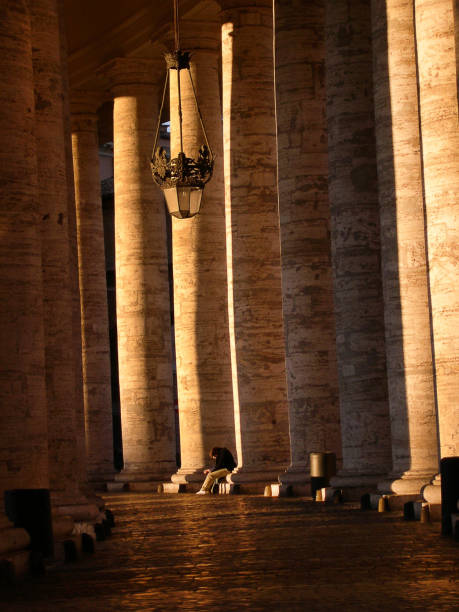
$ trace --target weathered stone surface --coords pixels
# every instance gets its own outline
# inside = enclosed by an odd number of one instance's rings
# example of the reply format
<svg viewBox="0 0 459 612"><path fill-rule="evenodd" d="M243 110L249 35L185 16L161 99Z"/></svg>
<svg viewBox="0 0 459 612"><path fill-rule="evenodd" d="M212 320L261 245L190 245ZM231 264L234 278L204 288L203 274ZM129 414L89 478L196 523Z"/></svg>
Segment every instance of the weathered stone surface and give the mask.
<svg viewBox="0 0 459 612"><path fill-rule="evenodd" d="M75 190L73 168L69 90L68 61L67 41L64 21L65 17L64 4L58 1L57 5L58 11L60 35L60 54L62 69L62 81L65 159L67 190L68 214L68 224L70 247L70 279L72 290L72 322L75 398L76 421L75 434L77 442L78 462L78 475L75 474L79 481L82 489L87 489L87 474L85 428L84 400L83 395L82 350L81 317L80 291L78 269L78 253Z"/></svg>
<svg viewBox="0 0 459 612"><path fill-rule="evenodd" d="M279 202L284 326L288 388L291 465L286 473L281 475L282 482L308 480L309 452L334 451L340 459L341 449L339 414L330 240L330 218L327 177L328 173L325 107L325 42L324 38L325 2L309 3L299 0L287 3L280 0L275 3L275 36Z"/></svg>
<svg viewBox="0 0 459 612"><path fill-rule="evenodd" d="M78 413L80 409L77 388L78 373L75 368L73 298L75 288L72 277L72 216L73 211L69 206L64 130L63 86L59 21L56 2L52 0L38 0L32 7L32 50L35 90L37 158L38 172L38 186L41 220L46 372L48 416L48 439L50 486L54 503L58 504L75 502L79 494L81 457L78 442Z"/></svg>
<svg viewBox="0 0 459 612"><path fill-rule="evenodd" d="M390 429L388 409L380 255L379 220L373 106L370 5L362 0L350 3L341 0L327 3L327 22L326 27L327 59L326 70L329 161L329 189L332 225L332 247L337 349L343 453L343 469L331 485L342 486L376 484L378 477L388 472L391 464Z"/></svg>
<svg viewBox="0 0 459 612"><path fill-rule="evenodd" d="M113 433L111 395L110 353L104 243L97 135L97 108L100 102L97 95L87 92L72 92L72 139L78 245L78 252L82 323L82 348L87 464L89 481L107 481L113 477Z"/></svg>
<svg viewBox="0 0 459 612"><path fill-rule="evenodd" d="M37 189L36 146L35 147L33 72L31 50L31 29L27 2L13 0L3 3L0 30L0 72L2 83L0 91L0 134L5 146L0 147L0 234L0 325L2 332L2 349L0 353L0 495L3 500L3 490L22 487L48 487L48 460L43 315L43 300L41 266L41 251Z"/></svg>
<svg viewBox="0 0 459 612"><path fill-rule="evenodd" d="M422 0L416 2L416 33L419 75L420 116L421 122L429 271L437 403L439 428L440 450L442 457L459 455L459 414L458 405L459 385L459 154L458 92L457 87L458 69L455 36L457 25L454 3L447 0Z"/></svg>
<svg viewBox="0 0 459 612"><path fill-rule="evenodd" d="M202 470L210 464L209 451L214 446L228 447L235 455L233 398L228 320L228 293L226 267L226 232L225 223L221 105L218 70L220 34L219 21L213 21L209 12L205 22L194 19L181 24L181 47L191 52L191 73L208 140L215 157L214 173L203 194L201 214L191 219L172 219L173 274L174 282L174 318L180 434L181 469L173 477L174 481L203 480ZM181 70L181 95L183 111L183 145L186 155L196 159L200 148L205 142L188 73ZM179 152L177 73L171 70L170 92L171 108L171 149L173 156Z"/></svg>
<svg viewBox="0 0 459 612"><path fill-rule="evenodd" d="M378 486L381 490L404 494L420 492L421 487L430 481L438 469L435 397L430 326L428 274L425 239L426 232L423 202L423 184L417 88L417 76L413 0L374 0L372 4L376 132L378 148L378 180L380 207L388 385L391 419L393 473Z"/></svg>
<svg viewBox="0 0 459 612"><path fill-rule="evenodd" d="M128 59L116 59L104 70L111 82L114 99L114 157L116 280L119 375L124 464L124 471L118 476L125 481L166 480L175 470L175 431L173 405L170 310L164 203L160 192L153 183L149 165L154 141L155 119L159 87L155 81L157 64L148 60Z"/></svg>
<svg viewBox="0 0 459 612"><path fill-rule="evenodd" d="M276 171L276 137L272 49L273 19L271 2L248 4L243 8L229 8L233 4L224 2L226 10L222 13L223 103L227 241L227 258L229 293L229 317L233 378L238 468L230 477L235 483L243 480L265 482L276 480L278 474L289 464L288 413L282 311L279 230Z"/></svg>

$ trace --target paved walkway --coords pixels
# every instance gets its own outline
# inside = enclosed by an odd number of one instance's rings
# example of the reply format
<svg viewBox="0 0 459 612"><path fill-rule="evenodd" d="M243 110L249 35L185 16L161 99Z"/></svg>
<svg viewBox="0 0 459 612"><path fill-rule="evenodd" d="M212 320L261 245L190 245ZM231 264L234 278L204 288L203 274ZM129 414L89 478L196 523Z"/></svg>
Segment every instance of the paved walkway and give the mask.
<svg viewBox="0 0 459 612"><path fill-rule="evenodd" d="M373 511L363 512L351 505L331 506L297 499L238 496L125 494L107 495L107 504L115 513L116 524L111 539L97 544L97 553L77 563L57 568L40 578L29 579L24 585L0 591L0 610L29 612L81 610L88 612L137 610L238 611L242 610L269 611L396 611L414 610L459 611L459 543L439 535L439 526L403 521L400 513L379 514Z"/></svg>

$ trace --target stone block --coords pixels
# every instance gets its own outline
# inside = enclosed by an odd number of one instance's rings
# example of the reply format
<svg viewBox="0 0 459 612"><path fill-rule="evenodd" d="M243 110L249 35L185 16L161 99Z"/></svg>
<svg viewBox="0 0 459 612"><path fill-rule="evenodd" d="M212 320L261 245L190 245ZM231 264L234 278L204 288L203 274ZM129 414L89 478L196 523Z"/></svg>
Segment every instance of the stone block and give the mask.
<svg viewBox="0 0 459 612"><path fill-rule="evenodd" d="M30 551L14 551L16 552L11 552L4 556L0 560L0 585L5 584L11 584L25 577L29 573L30 567Z"/></svg>
<svg viewBox="0 0 459 612"><path fill-rule="evenodd" d="M414 520L425 520L426 512L428 512L429 521L433 521L436 522L441 521L441 504L434 504L422 501L414 501L413 506Z"/></svg>
<svg viewBox="0 0 459 612"><path fill-rule="evenodd" d="M168 483L163 483L163 492L166 494L172 494L185 493L186 491L186 484L181 483L177 483L167 482Z"/></svg>
<svg viewBox="0 0 459 612"><path fill-rule="evenodd" d="M110 492L119 492L125 490L126 486L126 483L120 482L107 482L106 485L106 490Z"/></svg>
<svg viewBox="0 0 459 612"><path fill-rule="evenodd" d="M459 514L457 513L453 513L451 514L451 518L452 534L454 539L459 540Z"/></svg>
<svg viewBox="0 0 459 612"><path fill-rule="evenodd" d="M289 485L284 485L279 483L275 483L270 485L271 487L271 496L274 497L284 497L291 496L292 494L292 487Z"/></svg>
<svg viewBox="0 0 459 612"><path fill-rule="evenodd" d="M158 482L147 481L145 482L128 482L127 486L130 492L157 492Z"/></svg>

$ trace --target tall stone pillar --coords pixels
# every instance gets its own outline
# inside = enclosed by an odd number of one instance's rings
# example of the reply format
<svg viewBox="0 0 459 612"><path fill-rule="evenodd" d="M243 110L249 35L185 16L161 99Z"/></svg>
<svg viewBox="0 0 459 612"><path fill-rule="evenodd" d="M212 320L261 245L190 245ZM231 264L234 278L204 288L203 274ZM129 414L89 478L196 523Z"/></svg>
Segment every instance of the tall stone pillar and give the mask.
<svg viewBox="0 0 459 612"><path fill-rule="evenodd" d="M203 479L202 470L209 465L209 450L214 446L224 446L235 452L235 441L230 348L228 324L228 293L226 267L226 237L224 196L222 115L218 73L220 38L219 22L208 20L204 22L193 21L181 23L181 47L191 52L191 72L208 139L216 159L213 176L204 189L201 214L189 220L172 219L172 231L175 331L180 434L181 468L171 480L178 482ZM181 70L181 94L183 113L183 144L186 155L197 158L199 149L205 142L188 73ZM170 83L171 115L171 151L175 156L180 149L180 136L177 128L178 116L177 72L172 70Z"/></svg>
<svg viewBox="0 0 459 612"><path fill-rule="evenodd" d="M378 485L381 490L404 494L419 494L421 487L429 482L437 471L438 461L435 398L430 327L428 271L426 256L422 166L420 147L419 118L413 0L374 0L372 5L376 131L378 148L378 176L381 226L383 285L384 292L387 368L392 438L392 472L387 479Z"/></svg>
<svg viewBox="0 0 459 612"><path fill-rule="evenodd" d="M223 110L228 279L229 287L229 317L238 465L233 482L269 482L289 465L289 433L282 306L279 226L276 168L276 139L273 50L273 10L271 1L255 2L224 0L222 4Z"/></svg>
<svg viewBox="0 0 459 612"><path fill-rule="evenodd" d="M57 4L55 0L37 0L32 7L33 60L35 84L37 158L38 162L38 184L41 220L45 337L46 377L47 387L49 461L51 494L55 506L66 507L85 505L87 500L80 491L80 466L84 458L80 453L78 423L79 412L77 382L81 377L77 371L74 342L74 286L72 276L72 239L71 230L73 209L69 207L64 129L63 92L63 72Z"/></svg>
<svg viewBox="0 0 459 612"><path fill-rule="evenodd" d="M433 343L440 445L440 457L459 456L459 412L458 408L459 380L459 293L458 256L457 246L459 242L459 153L458 96L457 84L458 68L456 60L454 3L450 0L440 0L436 2L417 0L415 4L416 10L416 31L424 180ZM432 501L439 498L432 489L424 493Z"/></svg>
<svg viewBox="0 0 459 612"><path fill-rule="evenodd" d="M332 247L338 366L343 454L343 468L335 482L336 486L357 487L374 486L391 468L391 451L384 337L384 321L380 257L379 221L372 82L371 27L370 3L360 0L350 3L343 0L327 1L326 43L327 47L326 71L329 156L329 192L331 209Z"/></svg>
<svg viewBox="0 0 459 612"><path fill-rule="evenodd" d="M110 354L104 240L98 151L97 112L100 101L98 95L90 92L72 92L72 141L77 219L79 282L81 298L81 320L86 447L89 482L99 483L113 479L114 473Z"/></svg>
<svg viewBox="0 0 459 612"><path fill-rule="evenodd" d="M301 482L307 479L310 452L333 451L341 458L340 420L339 413L330 239L330 216L327 179L328 169L325 106L325 41L324 37L325 2L311 3L301 0L290 2L276 0L275 5L275 34L279 201L281 238L283 301L290 426L291 464L286 474L281 476L282 482Z"/></svg>
<svg viewBox="0 0 459 612"><path fill-rule="evenodd" d="M70 265L70 281L72 293L72 319L73 341L74 369L76 411L76 433L79 462L79 480L88 495L94 498L94 494L88 490L87 457L85 438L85 428L82 351L82 336L81 331L82 327L79 276L78 271L78 255L75 186L74 182L70 106L69 80L68 75L68 57L65 24L65 7L63 1L58 1L60 33L60 46L61 64L63 68L62 75L64 127L64 140L69 226L70 255L69 259ZM103 499L97 498L100 508L103 504Z"/></svg>
<svg viewBox="0 0 459 612"><path fill-rule="evenodd" d="M118 478L125 481L166 481L176 469L169 292L164 203L160 191L153 183L150 168L150 161L155 133L156 111L159 107L159 82L163 73L157 64L148 60L120 58L113 61L103 69L111 81L114 98L114 157L115 213L116 287L119 371L124 468Z"/></svg>
<svg viewBox="0 0 459 612"><path fill-rule="evenodd" d="M28 2L21 0L9 0L2 3L2 17L0 25L0 72L2 84L0 91L0 138L7 146L0 147L0 269L0 326L2 330L2 348L0 355L0 559L9 558L28 545L29 538L23 529L14 529L4 514L4 490L16 488L49 488L48 461L42 288L41 265L40 214L37 203L37 177L34 123L34 103L31 32Z"/></svg>

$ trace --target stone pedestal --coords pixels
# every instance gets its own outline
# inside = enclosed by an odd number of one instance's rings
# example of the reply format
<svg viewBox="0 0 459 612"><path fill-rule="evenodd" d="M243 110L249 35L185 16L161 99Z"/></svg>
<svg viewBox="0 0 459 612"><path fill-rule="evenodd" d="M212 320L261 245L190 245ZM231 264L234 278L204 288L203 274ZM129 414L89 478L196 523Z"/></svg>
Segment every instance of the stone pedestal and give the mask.
<svg viewBox="0 0 459 612"><path fill-rule="evenodd" d="M226 232L225 223L221 105L218 72L220 37L219 21L213 22L210 15L208 22L186 21L181 25L181 47L191 52L191 73L207 136L215 158L213 177L204 190L200 215L190 219L172 219L173 274L174 280L174 318L180 434L181 469L172 478L173 482L203 481L203 469L213 464L208 453L213 446L227 447L235 454L235 441L230 349L228 326L228 293L226 267ZM183 145L186 155L196 159L200 148L206 141L201 127L191 83L187 71L181 71L181 94L183 113ZM171 150L174 157L179 151L177 72L171 71L170 91L171 109Z"/></svg>
<svg viewBox="0 0 459 612"><path fill-rule="evenodd" d="M329 159L329 192L331 209L332 247L337 348L343 454L343 469L332 481L332 486L375 486L379 479L391 469L390 429L387 390L382 287L380 264L380 244L372 79L371 31L370 4L362 0L350 3L343 0L327 2L326 40L327 44L326 74Z"/></svg>
<svg viewBox="0 0 459 612"><path fill-rule="evenodd" d="M286 3L281 0L275 3L275 36L279 202L284 323L288 388L291 464L286 473L279 476L282 482L298 485L309 480L309 452L332 451L341 456L333 297L330 245L330 217L327 180L328 168L325 111L325 85L324 78L325 42L324 38L325 2L311 4L302 0Z"/></svg>
<svg viewBox="0 0 459 612"><path fill-rule="evenodd" d="M176 470L169 289L164 202L160 191L153 183L150 168L150 162L155 132L155 122L159 108L159 86L155 81L163 75L157 63L146 60L117 59L104 67L103 72L109 77L114 97L114 157L115 213L116 287L119 371L124 468L118 478L125 481L166 480Z"/></svg>
<svg viewBox="0 0 459 612"><path fill-rule="evenodd" d="M276 140L273 51L273 19L272 2L252 2L224 1L222 5L223 111L228 282L229 286L229 318L238 465L235 473L228 477L235 483L250 482L267 483L277 479L277 475L287 467L290 459L281 280L279 226L276 169Z"/></svg>
<svg viewBox="0 0 459 612"><path fill-rule="evenodd" d="M459 257L457 247L459 240L459 139L457 73L457 17L453 2L442 0L435 2L421 0L416 2L416 33L419 74L419 89L426 218L432 327L440 451L441 457L459 456L459 413L458 406L459 384Z"/></svg>
<svg viewBox="0 0 459 612"><path fill-rule="evenodd" d="M412 0L374 0L372 4L375 102L378 152L378 178L380 207L388 385L391 417L392 447L392 473L378 485L381 491L402 494L415 494L430 481L438 468L437 432L430 324L428 275L425 238L426 232L423 202L423 184L417 87L417 76L413 4Z"/></svg>
<svg viewBox="0 0 459 612"><path fill-rule="evenodd" d="M88 92L72 92L72 135L78 239L78 251L82 322L83 380L86 434L87 467L89 481L98 483L113 479L114 474L113 459L113 434L111 388L110 353L103 225L98 152L97 117L96 111L100 102L98 95Z"/></svg>

